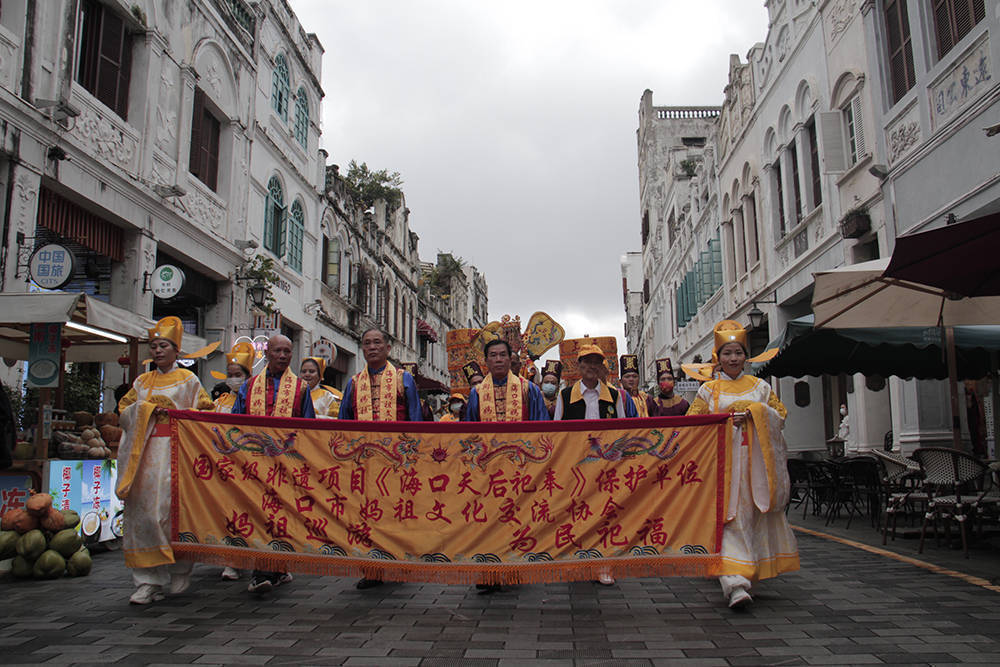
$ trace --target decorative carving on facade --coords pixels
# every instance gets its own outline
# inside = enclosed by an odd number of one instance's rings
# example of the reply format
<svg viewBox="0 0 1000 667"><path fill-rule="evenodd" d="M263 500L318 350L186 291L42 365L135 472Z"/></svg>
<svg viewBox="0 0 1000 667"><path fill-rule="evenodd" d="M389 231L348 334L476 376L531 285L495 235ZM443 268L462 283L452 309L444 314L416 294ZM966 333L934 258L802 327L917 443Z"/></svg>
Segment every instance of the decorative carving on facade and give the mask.
<svg viewBox="0 0 1000 667"><path fill-rule="evenodd" d="M776 44L777 58L779 62L784 60L790 48L790 30L788 26L784 26L778 36Z"/></svg>
<svg viewBox="0 0 1000 667"><path fill-rule="evenodd" d="M11 40L5 31L0 31L0 86L9 90L13 90L16 79L18 61L17 54L19 50L19 44Z"/></svg>
<svg viewBox="0 0 1000 667"><path fill-rule="evenodd" d="M151 170L152 182L167 185L172 185L176 183L175 174L175 169L171 166L163 161L159 156L154 156L152 163Z"/></svg>
<svg viewBox="0 0 1000 667"><path fill-rule="evenodd" d="M138 140L87 106L82 106L81 112L72 129L72 134L94 153L96 157L102 158L129 172L134 173L132 162L137 153Z"/></svg>
<svg viewBox="0 0 1000 667"><path fill-rule="evenodd" d="M40 181L39 176L23 172L15 180L13 188L15 198L17 229L28 235L35 217L35 208L33 203L37 197Z"/></svg>
<svg viewBox="0 0 1000 667"><path fill-rule="evenodd" d="M218 99L221 95L221 78L216 63L212 62L209 66L205 75L205 80L213 93L215 99Z"/></svg>
<svg viewBox="0 0 1000 667"><path fill-rule="evenodd" d="M920 125L918 121L910 121L912 122L903 123L891 130L889 134L889 154L890 163L894 163L907 152L910 148L918 143L921 137Z"/></svg>
<svg viewBox="0 0 1000 667"><path fill-rule="evenodd" d="M192 222L203 229L218 232L224 222L225 208L211 200L197 189L193 187L187 194L182 197L173 198L171 201L176 209L187 215Z"/></svg>
<svg viewBox="0 0 1000 667"><path fill-rule="evenodd" d="M981 42L972 48L968 53L953 69L932 86L930 93L932 120L935 127L988 88L992 79L992 70L990 58L989 38L984 38Z"/></svg>
<svg viewBox="0 0 1000 667"><path fill-rule="evenodd" d="M827 10L829 30L831 41L837 39L847 28L856 12L855 0L840 0L828 6Z"/></svg>
<svg viewBox="0 0 1000 667"><path fill-rule="evenodd" d="M168 70L163 69L160 76L160 88L156 112L156 118L157 122L155 144L160 149L169 154L174 152L178 116L174 108L176 106L173 92L175 85L174 78Z"/></svg>

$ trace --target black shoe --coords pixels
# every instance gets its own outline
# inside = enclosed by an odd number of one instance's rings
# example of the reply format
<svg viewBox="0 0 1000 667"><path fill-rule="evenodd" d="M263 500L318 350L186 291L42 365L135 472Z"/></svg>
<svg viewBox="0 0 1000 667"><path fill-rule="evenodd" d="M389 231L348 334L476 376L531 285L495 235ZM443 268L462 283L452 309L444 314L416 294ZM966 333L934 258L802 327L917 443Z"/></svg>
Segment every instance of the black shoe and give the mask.
<svg viewBox="0 0 1000 667"><path fill-rule="evenodd" d="M491 595L498 592L502 592L503 589L501 585L490 585L480 584L476 586L479 591L478 595Z"/></svg>
<svg viewBox="0 0 1000 667"><path fill-rule="evenodd" d="M261 594L271 591L274 586L269 575L254 573L250 580L247 590L252 593Z"/></svg>
<svg viewBox="0 0 1000 667"><path fill-rule="evenodd" d="M363 590L383 585L383 580L363 578L356 583L356 589Z"/></svg>

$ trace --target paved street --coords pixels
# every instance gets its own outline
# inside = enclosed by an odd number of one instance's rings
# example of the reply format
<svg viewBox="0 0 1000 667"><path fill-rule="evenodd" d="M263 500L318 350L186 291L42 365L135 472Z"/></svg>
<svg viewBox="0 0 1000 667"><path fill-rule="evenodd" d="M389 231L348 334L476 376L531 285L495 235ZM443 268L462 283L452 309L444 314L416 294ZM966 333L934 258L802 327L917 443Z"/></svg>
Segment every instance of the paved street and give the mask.
<svg viewBox="0 0 1000 667"><path fill-rule="evenodd" d="M131 586L119 552L100 553L90 578L3 584L2 643L5 664L115 663L119 664L516 665L796 665L997 663L1000 650L1000 593L952 575L799 531L802 571L759 585L751 610L737 613L725 607L716 581L683 579L628 580L611 588L589 583L532 585L485 597L464 586L397 584L359 593L348 579L304 577L261 600L247 595L244 582L221 582L218 568L198 565L192 590L183 596L138 608L127 604ZM998 575L996 552L979 548L968 562L958 552L930 544L923 558L947 569L963 568L978 576ZM880 546L878 536L861 521L844 531L843 520L830 529L811 519L800 525ZM894 549L916 558L914 540L899 539Z"/></svg>

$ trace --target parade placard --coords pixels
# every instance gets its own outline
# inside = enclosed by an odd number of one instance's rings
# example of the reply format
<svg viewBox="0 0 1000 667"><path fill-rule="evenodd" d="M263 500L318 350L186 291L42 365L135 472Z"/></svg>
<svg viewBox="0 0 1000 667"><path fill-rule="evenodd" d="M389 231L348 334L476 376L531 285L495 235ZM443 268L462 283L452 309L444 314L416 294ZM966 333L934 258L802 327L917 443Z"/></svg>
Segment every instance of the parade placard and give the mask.
<svg viewBox="0 0 1000 667"><path fill-rule="evenodd" d="M248 568L412 581L499 583L596 579L602 572L617 576L713 576L723 573L720 552L725 502L726 453L730 432L724 415L633 420L496 424L462 423L379 423L271 418L171 410L172 446L172 546L176 557Z"/></svg>

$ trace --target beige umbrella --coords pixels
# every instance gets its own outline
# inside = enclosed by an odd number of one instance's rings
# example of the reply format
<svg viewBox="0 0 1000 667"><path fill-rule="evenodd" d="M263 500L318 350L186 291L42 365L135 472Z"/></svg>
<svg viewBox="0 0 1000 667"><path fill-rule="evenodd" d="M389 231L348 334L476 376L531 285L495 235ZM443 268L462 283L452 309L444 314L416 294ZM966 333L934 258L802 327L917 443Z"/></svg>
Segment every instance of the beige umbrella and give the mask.
<svg viewBox="0 0 1000 667"><path fill-rule="evenodd" d="M880 259L816 273L812 305L817 328L926 327L941 327L944 331L951 392L953 445L960 448L960 428L953 326L1000 324L1000 297L984 297L962 298L938 288L883 276L890 259Z"/></svg>

